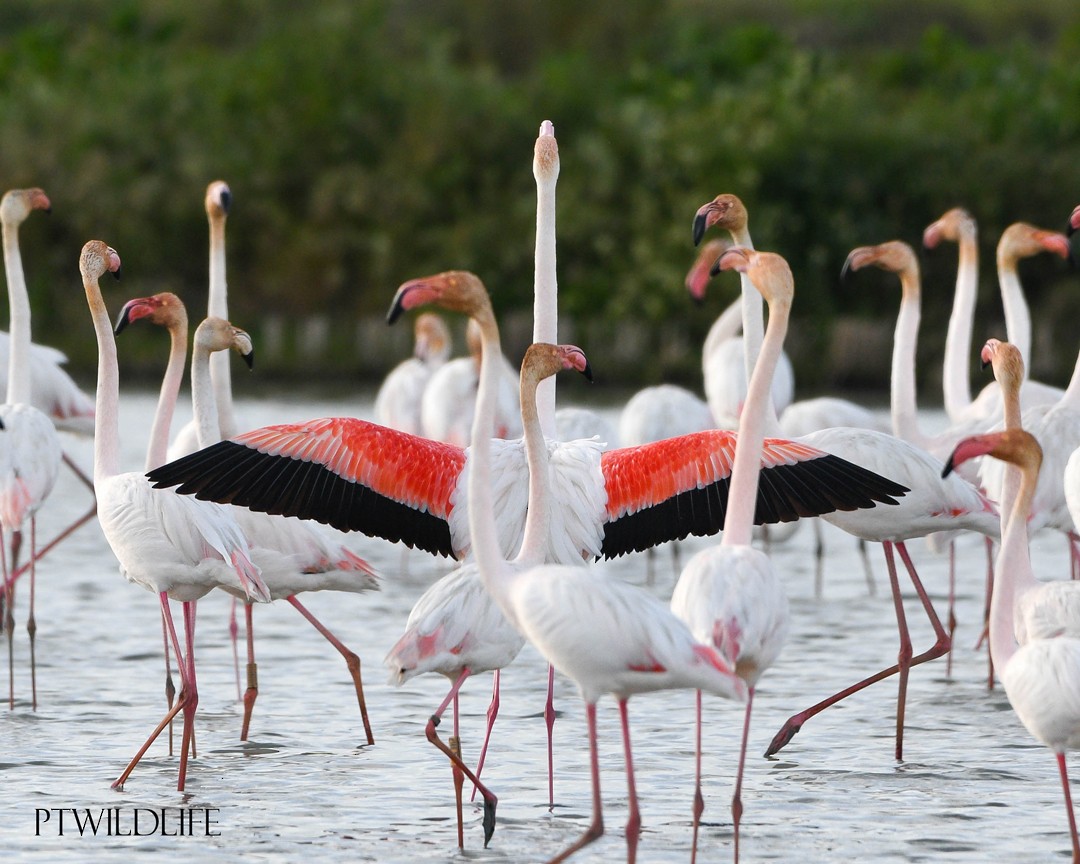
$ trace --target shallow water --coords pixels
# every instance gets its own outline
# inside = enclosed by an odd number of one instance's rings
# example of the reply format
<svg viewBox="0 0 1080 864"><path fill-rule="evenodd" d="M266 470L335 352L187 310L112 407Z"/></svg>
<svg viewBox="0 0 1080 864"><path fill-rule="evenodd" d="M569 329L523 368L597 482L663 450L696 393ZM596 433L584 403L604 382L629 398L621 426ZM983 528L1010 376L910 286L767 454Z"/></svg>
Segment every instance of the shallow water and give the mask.
<svg viewBox="0 0 1080 864"><path fill-rule="evenodd" d="M191 860L300 861L542 861L572 842L589 822L591 804L583 706L571 682L559 679L556 694L556 809L548 812L543 705L546 665L529 646L503 675L502 705L484 777L499 798L497 830L484 850L479 806L466 804L466 850L458 852L451 775L446 759L424 739L424 725L449 688L441 677L422 677L399 688L388 686L382 661L420 594L449 564L361 536L352 545L383 573L381 593L305 596L307 606L361 656L375 746L365 746L352 686L341 657L285 603L255 609L260 691L248 743L239 742L240 712L228 630L229 598L210 595L198 606L198 757L189 766L186 793L175 791L177 760L160 740L119 793L109 787L164 712L160 625L156 597L124 581L98 528L90 524L41 563L38 576L38 711L30 710L25 586L17 599L15 710L0 709L0 847L8 856L87 861L154 860L177 852ZM882 554L871 548L879 591L869 596L854 540L829 529L824 598L814 599L812 533L806 525L772 552L791 597L793 626L785 652L759 684L743 795L743 861L959 862L1068 860L1070 849L1054 758L1020 726L1000 689L986 691L986 652L974 650L984 593L982 541L968 537L959 545L958 621L952 680L942 659L914 669L909 686L905 762L893 760L896 679L885 681L815 718L772 760L759 756L788 715L895 660L897 643ZM693 757L693 696L679 692L633 697L630 712L643 826L640 862L689 861ZM699 861L731 860L730 799L742 716L739 705L706 698L705 816ZM626 787L616 705L607 697L599 709L606 834L572 860L605 863L625 858ZM130 831L136 808L193 808L199 821L209 812L213 837L198 820L195 836L107 836L105 828L78 834L70 809L120 808L121 830ZM250 426L341 413L367 416L371 401L297 399L241 403L240 415ZM461 700L463 749L471 763L479 752L491 684L487 674L467 683ZM85 508L88 494L66 472L38 522L42 538ZM125 466L138 469L153 397L131 394L123 411ZM943 614L948 560L913 540L915 562ZM1035 563L1044 579L1067 574L1064 540L1050 535L1035 540ZM917 653L932 644L932 632L909 586L907 610ZM601 565L636 583L647 583L644 554ZM675 576L667 549L658 555L654 593L669 597ZM91 443L70 438L69 449L81 465L91 465ZM682 545L682 560L709 541L696 539ZM61 808L68 808L63 837L57 825ZM143 833L152 818L141 809Z"/></svg>

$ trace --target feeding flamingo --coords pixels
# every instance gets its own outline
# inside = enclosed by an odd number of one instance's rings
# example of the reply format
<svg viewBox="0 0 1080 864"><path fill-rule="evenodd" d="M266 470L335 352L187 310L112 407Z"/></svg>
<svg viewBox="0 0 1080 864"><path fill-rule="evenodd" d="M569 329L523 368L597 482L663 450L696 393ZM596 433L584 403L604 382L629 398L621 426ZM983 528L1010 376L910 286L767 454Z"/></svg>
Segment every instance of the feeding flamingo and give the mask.
<svg viewBox="0 0 1080 864"><path fill-rule="evenodd" d="M752 502L756 489L772 375L781 352L793 295L793 279L786 261L777 255L734 248L725 251L718 261L720 268L745 272L769 304L769 322L740 417L738 436L731 481L731 505L721 543L695 554L680 576L671 599L671 608L700 642L710 645L726 658L747 685L747 698L736 781L732 803L735 861L739 859L739 829L742 812L741 789L753 699L757 681L778 657L790 627L787 595L767 556L751 546ZM698 690L696 708L696 782L694 799L692 861L696 860L698 829L704 804L701 792L701 694Z"/></svg>
<svg viewBox="0 0 1080 864"><path fill-rule="evenodd" d="M1020 468L1020 484L1012 510L1005 521L997 564L997 574L990 614L990 650L1006 693L1019 719L1031 734L1054 752L1063 786L1074 864L1080 864L1080 848L1065 759L1066 751L1080 746L1080 640L1074 632L1043 635L1021 644L1014 632L1015 608L1026 591L1037 584L1031 563L1028 541L1028 522L1041 464L1041 449L1035 437L1023 430L1012 429L963 439L958 445L945 470L976 456L990 456Z"/></svg>
<svg viewBox="0 0 1080 864"><path fill-rule="evenodd" d="M94 477L99 503L99 523L125 577L157 593L181 674L181 696L114 783L114 787L121 787L146 750L179 710L185 714L177 789L183 791L198 699L194 662L195 601L216 587L228 585L240 588L254 600L269 601L269 592L253 562L246 540L225 506L193 506L200 502L152 489L141 472L120 473L118 413L119 393L116 348L109 317L98 285L101 274L120 271L120 256L103 242L94 240L85 243L80 258L80 269L98 343L98 367L94 461ZM182 652L172 620L169 598L183 602L186 652Z"/></svg>

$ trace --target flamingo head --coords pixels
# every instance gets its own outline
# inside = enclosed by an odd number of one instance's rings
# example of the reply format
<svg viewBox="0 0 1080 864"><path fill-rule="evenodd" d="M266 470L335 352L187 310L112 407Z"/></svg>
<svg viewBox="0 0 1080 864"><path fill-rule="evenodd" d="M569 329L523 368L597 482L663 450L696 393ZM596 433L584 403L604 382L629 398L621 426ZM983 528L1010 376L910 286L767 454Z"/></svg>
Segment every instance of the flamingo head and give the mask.
<svg viewBox="0 0 1080 864"><path fill-rule="evenodd" d="M41 188L35 187L25 189L13 189L5 193L0 201L0 220L9 224L18 224L25 220L32 210L41 210L51 214L51 201Z"/></svg>
<svg viewBox="0 0 1080 864"><path fill-rule="evenodd" d="M101 240L91 240L84 244L80 257L80 271L85 277L96 280L106 272L112 272L115 278L120 279L121 262L117 252Z"/></svg>
<svg viewBox="0 0 1080 864"><path fill-rule="evenodd" d="M872 265L889 272L899 273L912 272L917 275L918 271L918 263L914 252L910 245L902 241L890 241L879 245L859 247L850 252L843 266L841 278L846 278L849 271L856 271L864 267Z"/></svg>
<svg viewBox="0 0 1080 864"><path fill-rule="evenodd" d="M949 210L940 218L926 228L923 235L923 244L925 248L930 249L936 248L941 241L958 242L965 236L974 237L977 229L977 224L968 211L961 207L957 207Z"/></svg>
<svg viewBox="0 0 1080 864"><path fill-rule="evenodd" d="M593 380L590 364L583 351L579 347L567 344L557 345L546 343L533 343L527 349L521 365L521 380L523 404L531 398L530 391L534 392L537 384L542 380L564 370L574 370L580 372L591 384Z"/></svg>
<svg viewBox="0 0 1080 864"><path fill-rule="evenodd" d="M132 299L127 302L119 313L113 332L118 335L130 324L145 318L154 324L168 328L179 328L181 332L187 332L187 315L185 306L178 296L170 292L162 292L149 297Z"/></svg>
<svg viewBox="0 0 1080 864"><path fill-rule="evenodd" d="M1030 469L1037 473L1042 461L1042 450L1034 436L1022 429L1012 429L1002 431L971 436L963 439L956 445L942 472L942 477L946 477L961 464L971 459L988 455L1015 465L1023 469Z"/></svg>
<svg viewBox="0 0 1080 864"><path fill-rule="evenodd" d="M714 275L712 267L721 254L732 245L725 239L713 239L704 245L686 276L685 283L687 289L695 303L699 305L703 303L709 279Z"/></svg>
<svg viewBox="0 0 1080 864"><path fill-rule="evenodd" d="M1078 230L1080 230L1080 204L1072 211L1068 224L1067 233L1070 236Z"/></svg>
<svg viewBox="0 0 1080 864"><path fill-rule="evenodd" d="M228 214L231 204L231 190L226 182L219 180L210 183L207 188L205 199L205 207L208 217L224 219Z"/></svg>
<svg viewBox="0 0 1080 864"><path fill-rule="evenodd" d="M468 271L447 271L442 273L405 282L397 290L387 316L388 323L393 324L404 311L431 304L436 305L447 310L466 314L474 318L494 318L488 293L479 277Z"/></svg>
<svg viewBox="0 0 1080 864"><path fill-rule="evenodd" d="M1050 252L1072 263L1072 249L1068 237L1062 233L1039 228L1023 222L1016 222L1007 227L1000 238L997 249L998 260L1002 265L1015 267L1017 261L1022 258L1032 257L1043 252Z"/></svg>
<svg viewBox="0 0 1080 864"><path fill-rule="evenodd" d="M194 333L194 349L210 352L233 350L241 356L250 369L253 368L253 344L251 338L247 332L232 325L226 320L212 316L202 321Z"/></svg>
<svg viewBox="0 0 1080 864"><path fill-rule="evenodd" d="M746 274L751 282L770 306L777 304L791 305L794 292L794 280L789 266L786 260L778 254L769 252L761 252L741 247L735 246L726 250L717 260L713 267L713 271L732 270Z"/></svg>
<svg viewBox="0 0 1080 864"><path fill-rule="evenodd" d="M722 193L709 202L701 206L696 212L693 223L693 238L695 246L699 244L706 231L715 224L733 234L746 228L748 220L747 210L740 199L732 193Z"/></svg>
<svg viewBox="0 0 1080 864"><path fill-rule="evenodd" d="M552 183L557 180L560 168L560 164L557 141L554 136L554 127L551 121L546 120L541 123L538 137L534 147L533 172L537 184L544 182Z"/></svg>
<svg viewBox="0 0 1080 864"><path fill-rule="evenodd" d="M432 362L439 362L445 360L449 354L450 346L450 336L447 326L441 317L433 313L425 313L417 317L414 327L414 356L425 363Z"/></svg>

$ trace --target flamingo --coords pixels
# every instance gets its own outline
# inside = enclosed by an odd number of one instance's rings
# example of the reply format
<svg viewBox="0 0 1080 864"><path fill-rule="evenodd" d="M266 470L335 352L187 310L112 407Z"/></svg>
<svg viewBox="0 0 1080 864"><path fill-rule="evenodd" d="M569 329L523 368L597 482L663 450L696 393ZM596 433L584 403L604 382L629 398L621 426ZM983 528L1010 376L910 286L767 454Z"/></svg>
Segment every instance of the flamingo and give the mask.
<svg viewBox="0 0 1080 864"><path fill-rule="evenodd" d="M733 248L726 251L718 261L720 268L745 272L769 304L769 322L740 417L738 440L731 478L732 502L721 543L695 554L680 576L671 599L671 609L688 626L697 640L713 647L732 664L748 689L738 770L732 803L735 861L739 859L739 827L742 813L741 788L753 698L757 681L779 656L789 628L789 609L785 591L767 556L751 546L752 511L750 504L756 492L771 379L783 346L793 294L793 280L787 263L778 255ZM701 791L701 690L697 694L696 741L696 780L693 815L692 861L696 860L698 827L703 806Z"/></svg>
<svg viewBox="0 0 1080 864"><path fill-rule="evenodd" d="M507 617L552 665L576 681L585 701L589 730L593 799L593 820L584 837L552 860L561 861L603 833L596 734L596 702L603 692L613 692L619 701L630 795L630 818L627 825L628 861L634 861L640 826L627 721L626 701L632 693L677 687L701 687L719 695L745 699L745 688L716 650L695 642L689 631L660 601L633 585L596 573L583 565L522 566L521 561L507 562L491 529L495 522L489 439L484 433L495 413L494 394L498 372L499 336L487 294L478 278L458 278L439 283L428 281L408 283L399 290L394 307L408 308L434 301L470 315L480 326L484 342L481 376L471 447L474 458L469 474L471 546L484 583ZM540 505L540 520L551 514L547 471L543 463L544 446L531 446L529 454L530 502ZM568 359L579 371L588 368L584 355L578 350ZM545 546L542 535L532 548Z"/></svg>
<svg viewBox="0 0 1080 864"><path fill-rule="evenodd" d="M374 406L374 417L379 424L415 435L422 434L420 406L424 390L434 372L446 362L450 353L451 343L449 331L444 321L437 315L428 313L417 317L414 327L415 344L413 356L397 365L385 378L376 395Z"/></svg>
<svg viewBox="0 0 1080 864"><path fill-rule="evenodd" d="M353 682L368 745L375 744L363 693L359 656L349 649L294 596L305 591L330 590L358 593L379 589L374 571L368 563L345 546L334 544L318 530L320 526L241 509L234 512L237 521L252 547L252 558L261 571L272 600L285 599L330 642L345 660ZM199 324L193 340L192 369L192 391L198 443L203 446L220 441L220 421L217 415L217 394L213 392L211 360L215 353L235 351L251 366L253 359L251 336L223 319L211 316ZM247 740L253 708L258 692L257 669L254 657L253 606L248 597L234 587L225 586L224 590L245 602L248 661L241 740Z"/></svg>
<svg viewBox="0 0 1080 864"><path fill-rule="evenodd" d="M763 316L761 298L745 277L742 281L741 303L743 338L733 342L710 333L706 341L707 353L703 352L703 368L706 399L716 421L722 425L736 425L753 367L763 336ZM710 227L716 225L728 231L734 244L743 248L754 249L748 229L748 215L744 203L734 194L722 193L697 209L693 224L693 239L696 247ZM782 356L772 387L774 414L779 415L793 400L794 378L790 360ZM769 428L776 426L773 419ZM698 289L690 287L692 294Z"/></svg>
<svg viewBox="0 0 1080 864"><path fill-rule="evenodd" d="M1054 752L1063 788L1074 864L1080 864L1080 848L1065 759L1066 750L1080 746L1080 640L1075 633L1045 635L1020 644L1014 632L1014 616L1020 597L1035 581L1028 542L1028 522L1041 464L1041 449L1035 437L1020 428L964 438L957 446L946 470L971 458L988 455L1017 467L1021 474L1019 488L1010 515L1003 519L1002 542L997 561L998 577L993 596L990 619L990 651L1011 705L1030 734Z"/></svg>
<svg viewBox="0 0 1080 864"><path fill-rule="evenodd" d="M14 709L13 626L12 610L14 586L9 567L15 565L22 534L28 524L30 531L30 580L27 630L29 634L33 709L37 708L34 600L35 596L37 547L36 534L36 513L52 492L63 456L58 434L50 418L32 403L31 378L27 359L31 330L31 310L22 269L17 237L18 227L34 209L50 210L50 200L40 188L7 191L0 202L4 256L8 279L11 331L6 400L0 407L0 557L6 593L5 627L8 637L9 667L9 706ZM10 566L2 540L5 534L11 537L11 561Z"/></svg>
<svg viewBox="0 0 1080 864"><path fill-rule="evenodd" d="M116 349L108 314L98 281L105 272L119 273L121 261L116 251L99 239L86 242L80 256L80 271L98 342L98 372L95 414L94 479L99 505L99 524L126 578L157 593L181 674L182 694L112 786L121 788L140 758L179 710L185 714L177 789L184 790L188 755L193 739L193 720L198 701L194 662L195 601L222 584L238 587L254 600L269 601L269 592L253 562L247 542L226 507L200 506L197 501L152 489L141 472L119 472L118 373ZM169 604L170 598L183 602L186 652L181 652Z"/></svg>
<svg viewBox="0 0 1080 864"><path fill-rule="evenodd" d="M427 738L444 752L448 751L434 730L449 703L454 705L454 739L459 741L458 694L468 676L490 670L497 673L515 659L525 640L507 620L483 584L477 564L471 559L431 586L413 606L404 633L386 656L385 664L391 671L391 682L399 685L419 674L436 671L452 681L451 690L429 722L426 730ZM527 351L522 365L520 398L526 449L546 450L537 410L537 383L562 368L576 368L576 358L583 353L575 346L554 346L535 342ZM515 561L522 567L542 564L545 542L544 505L531 499L521 548ZM485 818L485 844L490 839L489 824L493 831L495 798L477 781L489 741L486 737L474 780L491 810L490 820ZM451 753L458 796L458 846L463 846L459 773L465 770L458 752ZM498 705L496 683L493 711L489 712L488 737Z"/></svg>

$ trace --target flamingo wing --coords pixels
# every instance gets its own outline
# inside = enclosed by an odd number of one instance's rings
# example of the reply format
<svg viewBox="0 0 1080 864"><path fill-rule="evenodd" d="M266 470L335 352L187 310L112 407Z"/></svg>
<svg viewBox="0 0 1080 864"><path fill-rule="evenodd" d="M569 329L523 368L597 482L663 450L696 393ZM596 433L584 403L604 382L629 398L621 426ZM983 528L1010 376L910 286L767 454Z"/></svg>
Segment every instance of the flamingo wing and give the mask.
<svg viewBox="0 0 1080 864"><path fill-rule="evenodd" d="M437 554L455 555L448 520L453 504L451 499L466 459L464 449L407 434L354 418L326 418L306 422L263 427L221 442L154 470L148 476L157 488L179 484L178 493L194 493L197 498L247 507L257 511L315 520L345 531L355 530Z"/></svg>
<svg viewBox="0 0 1080 864"><path fill-rule="evenodd" d="M727 430L711 430L634 447L605 452L600 459L608 496L602 555L609 559L633 551L641 551L666 541L714 534L723 529L737 434ZM877 503L893 504L910 489L848 461L798 442L782 439L765 439L755 514L755 524L770 524L842 510L846 511L874 507Z"/></svg>

